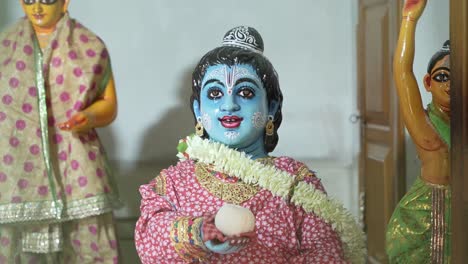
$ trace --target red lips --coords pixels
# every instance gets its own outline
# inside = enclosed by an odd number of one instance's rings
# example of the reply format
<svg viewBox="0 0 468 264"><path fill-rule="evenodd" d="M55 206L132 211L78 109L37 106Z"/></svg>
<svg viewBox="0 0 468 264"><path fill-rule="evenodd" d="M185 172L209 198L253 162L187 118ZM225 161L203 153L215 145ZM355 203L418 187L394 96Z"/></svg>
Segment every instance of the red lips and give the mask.
<svg viewBox="0 0 468 264"><path fill-rule="evenodd" d="M244 119L237 116L224 116L224 117L217 119L220 121L222 126L226 128L235 128L239 127L241 123L243 120Z"/></svg>
<svg viewBox="0 0 468 264"><path fill-rule="evenodd" d="M34 14L32 15L36 18L35 19L39 20L45 17L44 16L43 14Z"/></svg>

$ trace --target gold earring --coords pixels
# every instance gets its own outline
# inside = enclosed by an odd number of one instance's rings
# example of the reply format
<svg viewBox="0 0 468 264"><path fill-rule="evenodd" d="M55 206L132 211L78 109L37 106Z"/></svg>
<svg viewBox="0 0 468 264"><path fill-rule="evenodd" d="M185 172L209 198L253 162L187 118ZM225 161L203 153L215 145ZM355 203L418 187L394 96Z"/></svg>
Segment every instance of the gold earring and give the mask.
<svg viewBox="0 0 468 264"><path fill-rule="evenodd" d="M201 122L201 118L197 118L197 123L195 127L195 132L197 136L202 137L204 133L204 128Z"/></svg>
<svg viewBox="0 0 468 264"><path fill-rule="evenodd" d="M273 136L274 132L274 129L273 116L271 115L268 116L268 121L266 125L266 135L269 136Z"/></svg>

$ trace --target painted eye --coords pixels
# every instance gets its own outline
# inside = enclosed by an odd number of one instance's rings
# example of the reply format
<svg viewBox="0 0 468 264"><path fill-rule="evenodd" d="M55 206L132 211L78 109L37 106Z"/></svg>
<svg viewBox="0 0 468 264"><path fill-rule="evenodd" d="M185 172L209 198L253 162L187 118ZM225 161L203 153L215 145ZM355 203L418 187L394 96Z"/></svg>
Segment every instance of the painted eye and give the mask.
<svg viewBox="0 0 468 264"><path fill-rule="evenodd" d="M218 99L223 96L223 93L221 92L222 91L216 88L213 88L208 91L208 98L214 100L214 99Z"/></svg>
<svg viewBox="0 0 468 264"><path fill-rule="evenodd" d="M439 73L434 76L433 75L433 80L437 82L445 82L450 81L450 76L448 74L441 72L443 73Z"/></svg>
<svg viewBox="0 0 468 264"><path fill-rule="evenodd" d="M57 2L57 0L41 0L41 2L42 4L51 5Z"/></svg>
<svg viewBox="0 0 468 264"><path fill-rule="evenodd" d="M35 3L35 0L23 0L23 3L26 5L31 5Z"/></svg>
<svg viewBox="0 0 468 264"><path fill-rule="evenodd" d="M253 91L249 88L242 88L238 93L238 95L244 98L249 99L253 98L255 95Z"/></svg>

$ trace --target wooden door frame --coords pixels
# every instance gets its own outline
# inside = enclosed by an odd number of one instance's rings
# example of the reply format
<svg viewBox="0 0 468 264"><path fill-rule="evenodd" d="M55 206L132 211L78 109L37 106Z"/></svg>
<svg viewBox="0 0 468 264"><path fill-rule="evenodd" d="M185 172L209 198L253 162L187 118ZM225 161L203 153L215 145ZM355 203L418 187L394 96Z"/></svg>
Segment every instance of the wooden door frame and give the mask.
<svg viewBox="0 0 468 264"><path fill-rule="evenodd" d="M384 45L389 45L385 49L386 53L381 55L390 57L389 63L382 66L387 70L384 70L387 75L389 104L386 108L389 112L384 113L389 119L387 124L389 128L386 141L391 144L391 151L388 157L393 160L390 170L389 179L384 186L386 190L391 189L385 197L385 205L391 213L399 201L406 191L405 137L403 118L400 112L392 71L393 54L398 36L401 20L401 16L402 2L391 0L386 4L389 10L386 24L389 28L387 35L382 40ZM365 212L369 210L371 202L368 199L369 195L366 186L370 180L365 177L370 177L366 172L366 165L368 153L368 143L367 139L376 138L376 134L372 133L368 128L368 124L374 122L372 116L368 116L366 101L366 89L371 88L366 86L366 76L365 72L366 66L366 54L366 12L363 8L372 8L385 2L377 0L370 2L367 0L359 0L358 12L357 53L358 76L357 80L358 86L358 107L361 115L360 142L361 148L359 158L359 195L360 221L366 231L372 236L372 231L368 230L366 225L368 213ZM368 260L369 263L379 263L379 260L369 255Z"/></svg>
<svg viewBox="0 0 468 264"><path fill-rule="evenodd" d="M406 155L405 140L405 133L403 117L400 111L399 103L396 96L396 89L394 86L393 75L390 83L392 84L391 92L395 99L392 103L392 109L395 109L392 119L396 122L393 136L395 140L395 146L393 146L397 151L394 152L394 159L397 160L397 165L394 169L396 176L393 183L395 187L394 197L393 197L395 205L403 197L406 192L406 164L405 159ZM359 204L360 212L360 222L363 223L363 217L362 215L365 208L362 195L365 189L365 180L363 174L364 155L361 153L359 159L359 186L360 200ZM363 84L364 78L362 72L358 72L358 109L362 110L365 106L365 94L363 90L364 86ZM401 22L401 12L403 5L403 1L397 1L397 22L395 34L397 40ZM358 22L357 53L358 57L363 57L364 55L362 49L360 49L363 31L361 27L362 25ZM363 126L366 122L365 117L365 113L360 112L362 124L360 130L360 139L364 138L365 130ZM365 142L360 142L360 147L362 153L365 150ZM361 13L359 9L358 18L360 23L361 18ZM358 67L363 68L362 62L358 62Z"/></svg>
<svg viewBox="0 0 468 264"><path fill-rule="evenodd" d="M450 0L450 29L451 51L451 155L452 213L452 263L468 263L468 228L467 224L468 220L468 46L468 4L466 0Z"/></svg>

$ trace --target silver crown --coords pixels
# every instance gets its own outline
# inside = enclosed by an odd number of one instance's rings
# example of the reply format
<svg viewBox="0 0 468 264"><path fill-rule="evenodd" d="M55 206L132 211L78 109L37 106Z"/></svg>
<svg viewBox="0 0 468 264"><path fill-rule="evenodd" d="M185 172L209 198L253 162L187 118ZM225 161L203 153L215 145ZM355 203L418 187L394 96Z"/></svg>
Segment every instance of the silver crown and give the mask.
<svg viewBox="0 0 468 264"><path fill-rule="evenodd" d="M259 53L263 53L263 41L260 35L254 28L243 26L239 26L228 31L225 35L223 39L222 46L228 46L237 47L250 50Z"/></svg>

